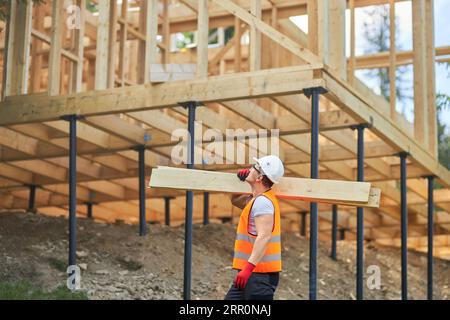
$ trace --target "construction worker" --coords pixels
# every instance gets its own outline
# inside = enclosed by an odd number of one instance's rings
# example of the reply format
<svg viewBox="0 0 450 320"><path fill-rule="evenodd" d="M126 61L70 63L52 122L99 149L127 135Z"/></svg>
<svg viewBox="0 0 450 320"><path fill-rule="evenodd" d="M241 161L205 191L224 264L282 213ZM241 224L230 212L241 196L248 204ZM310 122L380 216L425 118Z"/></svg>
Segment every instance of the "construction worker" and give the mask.
<svg viewBox="0 0 450 320"><path fill-rule="evenodd" d="M259 159L255 158L256 163L249 169L243 169L238 171L237 175L240 180L249 183L252 189L252 195L233 195L231 200L233 205L242 209L238 226L234 248L233 269L239 270L224 300L272 300L279 280L279 273L281 269L281 238L280 213L278 201L272 189L272 185L279 182L284 173L283 163L277 156L269 155Z"/></svg>

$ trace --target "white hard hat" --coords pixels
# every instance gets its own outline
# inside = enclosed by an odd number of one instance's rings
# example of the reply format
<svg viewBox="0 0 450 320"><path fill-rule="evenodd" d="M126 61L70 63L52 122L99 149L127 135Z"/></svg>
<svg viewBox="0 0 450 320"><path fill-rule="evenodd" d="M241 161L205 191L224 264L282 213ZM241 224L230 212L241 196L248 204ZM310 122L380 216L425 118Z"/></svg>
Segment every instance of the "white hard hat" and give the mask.
<svg viewBox="0 0 450 320"><path fill-rule="evenodd" d="M253 159L258 163L261 168L262 173L268 177L272 182L276 184L279 183L279 182L281 178L284 174L284 167L282 162L279 157L278 157L274 155L269 155L263 157L259 159L254 157Z"/></svg>

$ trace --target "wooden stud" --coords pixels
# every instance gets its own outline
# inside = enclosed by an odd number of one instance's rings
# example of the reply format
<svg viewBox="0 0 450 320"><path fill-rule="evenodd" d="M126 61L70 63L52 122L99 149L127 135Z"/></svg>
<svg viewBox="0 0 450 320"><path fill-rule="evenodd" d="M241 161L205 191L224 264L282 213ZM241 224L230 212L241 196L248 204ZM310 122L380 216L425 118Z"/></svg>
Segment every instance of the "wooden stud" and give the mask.
<svg viewBox="0 0 450 320"><path fill-rule="evenodd" d="M56 95L60 93L61 82L61 56L63 25L64 10L64 6L63 2L59 1L53 1L52 4L52 17L51 40L51 46L50 50L48 76L49 80L48 89L50 95Z"/></svg>
<svg viewBox="0 0 450 320"><path fill-rule="evenodd" d="M77 60L75 63L75 71L72 78L72 85L75 92L81 92L82 90L83 69L84 61L84 42L85 26L86 4L86 0L78 0L77 3L80 9L80 15L79 20L80 24L78 29L75 30L75 55L77 56Z"/></svg>
<svg viewBox="0 0 450 320"><path fill-rule="evenodd" d="M170 38L171 34L170 27L169 4L169 0L163 0L163 19L162 24L163 24L162 28L163 44L164 49L163 50L162 60L162 64L168 64L170 61L170 51L171 43Z"/></svg>
<svg viewBox="0 0 450 320"><path fill-rule="evenodd" d="M337 74L343 79L346 79L347 75L347 62L345 50L346 37L345 20L346 0L332 0L329 5L328 18L329 19L327 32L328 50L329 59L328 57L329 66L336 70Z"/></svg>
<svg viewBox="0 0 450 320"><path fill-rule="evenodd" d="M197 39L197 78L206 78L208 75L208 49L209 27L208 0L198 0L198 16Z"/></svg>
<svg viewBox="0 0 450 320"><path fill-rule="evenodd" d="M28 74L30 45L32 24L32 2L29 0L19 2L15 1L11 1L10 12L10 19L8 27L8 46L6 68L6 78L4 84L5 96L24 94L28 93Z"/></svg>
<svg viewBox="0 0 450 320"><path fill-rule="evenodd" d="M275 44L272 47L273 51L271 59L271 67L279 67L279 61L280 49L279 45ZM272 7L271 22L271 26L275 29L279 30L278 21L278 10L277 6L273 4Z"/></svg>
<svg viewBox="0 0 450 320"><path fill-rule="evenodd" d="M390 61L389 70L390 96L390 113L392 118L394 118L396 114L396 99L397 101L396 88L396 26L395 0L390 0L389 5L390 3L390 48L389 63Z"/></svg>
<svg viewBox="0 0 450 320"><path fill-rule="evenodd" d="M119 56L118 75L120 82L120 86L125 86L125 65L126 47L127 33L128 27L128 23L120 24L119 39ZM126 22L128 14L128 0L123 0L121 8L121 18Z"/></svg>
<svg viewBox="0 0 450 320"><path fill-rule="evenodd" d="M318 1L314 0L307 0L308 27L308 38L307 36L308 44L308 49L313 53L317 55L319 54L319 50L318 46L319 40L318 38L319 34L318 11Z"/></svg>
<svg viewBox="0 0 450 320"><path fill-rule="evenodd" d="M146 83L150 82L151 70L151 66L157 62L157 30L158 8L158 0L145 0L141 5L139 24L139 31L147 36L143 40L139 41L138 56L138 60L144 62L144 67L140 69L138 83Z"/></svg>
<svg viewBox="0 0 450 320"><path fill-rule="evenodd" d="M108 40L107 59L108 66L107 71L107 88L113 88L115 84L115 79L116 75L115 71L116 61L116 52L117 32L118 10L116 1L112 1L110 4L109 25L108 24L109 30Z"/></svg>
<svg viewBox="0 0 450 320"><path fill-rule="evenodd" d="M308 35L308 47L322 59L324 63L334 70L342 79L346 79L347 75L345 48L345 18L346 0L330 0L316 1L310 0L308 3L309 11L309 27L308 32L312 33Z"/></svg>
<svg viewBox="0 0 450 320"><path fill-rule="evenodd" d="M31 49L31 58L32 56L31 65L31 69L30 73L31 79L31 92L36 93L40 91L41 87L42 74L41 73L43 62L43 55L37 53L42 50L42 42L38 39L33 39ZM33 29L42 32L45 30L44 26L45 10L44 6L41 5L36 7L36 16L33 22Z"/></svg>
<svg viewBox="0 0 450 320"><path fill-rule="evenodd" d="M428 150L429 119L428 117L427 96L427 80L426 46L427 40L426 42L425 26L427 23L425 15L425 0L417 0L412 2L413 35L414 67L414 138Z"/></svg>
<svg viewBox="0 0 450 320"><path fill-rule="evenodd" d="M350 16L350 51L349 66L349 70L347 78L349 80L350 84L354 84L355 70L355 66L356 64L355 59L356 39L355 41L356 36L355 23L356 23L355 14L355 0L350 0L349 2Z"/></svg>
<svg viewBox="0 0 450 320"><path fill-rule="evenodd" d="M111 4L112 2L102 0L104 1L99 1L98 8L99 12L98 19L97 33L96 46L96 54L95 77L95 89L98 90L106 89L108 86L108 71L110 67L109 60L109 48L110 24Z"/></svg>
<svg viewBox="0 0 450 320"><path fill-rule="evenodd" d="M261 69L261 33L254 24L251 24L250 27L250 71L255 71ZM261 0L251 0L251 7L250 12L256 19L261 20L262 15L261 10Z"/></svg>
<svg viewBox="0 0 450 320"><path fill-rule="evenodd" d="M241 70L241 63L242 59L241 48L241 39L242 33L241 22L239 18L235 16L234 25L235 34L234 36L236 40L234 45L235 45L234 67L234 71L236 72L240 72Z"/></svg>
<svg viewBox="0 0 450 320"><path fill-rule="evenodd" d="M426 99L428 119L428 147L431 154L438 159L437 126L436 99L436 84L435 61L435 48L434 25L435 21L434 16L434 0L426 0L425 7L425 19L426 23L425 26L426 52L426 71L427 93Z"/></svg>

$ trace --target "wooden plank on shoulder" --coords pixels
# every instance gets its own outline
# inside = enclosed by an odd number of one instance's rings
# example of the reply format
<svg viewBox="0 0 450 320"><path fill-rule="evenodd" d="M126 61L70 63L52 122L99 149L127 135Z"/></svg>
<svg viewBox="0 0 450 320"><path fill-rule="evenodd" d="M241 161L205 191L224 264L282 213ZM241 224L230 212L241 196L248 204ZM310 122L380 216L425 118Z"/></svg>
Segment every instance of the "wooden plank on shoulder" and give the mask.
<svg viewBox="0 0 450 320"><path fill-rule="evenodd" d="M358 182L346 181L284 177L280 183L274 189L278 197L286 199L300 200L311 202L336 203L344 205L367 207L379 207L380 190L372 188L370 183L366 182ZM249 184L240 182L237 178L235 174L229 173L167 167L160 166L152 170L149 187L154 188L159 188L182 189L204 191L211 191L231 193L252 193Z"/></svg>

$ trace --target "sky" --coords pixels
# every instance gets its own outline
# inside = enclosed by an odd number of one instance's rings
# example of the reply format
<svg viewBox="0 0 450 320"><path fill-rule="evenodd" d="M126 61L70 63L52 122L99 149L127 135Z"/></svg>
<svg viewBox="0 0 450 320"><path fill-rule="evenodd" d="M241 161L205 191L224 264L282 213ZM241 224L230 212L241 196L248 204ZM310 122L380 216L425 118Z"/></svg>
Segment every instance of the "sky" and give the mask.
<svg viewBox="0 0 450 320"><path fill-rule="evenodd" d="M398 28L397 41L397 46L398 50L412 50L412 5L410 1L396 3L396 16ZM450 13L450 0L435 0L435 46L450 46L450 26L448 20ZM366 12L367 8L359 8L355 10L356 28L356 36L355 48L357 56L364 54L365 43L362 29L364 21L368 21L370 18ZM441 64L436 64L436 88L437 92L445 93L450 95L450 70ZM409 122L413 122L414 117L413 110L413 103L412 99L407 99L402 102L398 101L397 110L404 113ZM308 28L307 16L290 17L294 23L306 33ZM412 65L407 67L404 76L404 86L411 89L413 85L413 70ZM376 82L368 78L364 69L356 72L356 76L376 91ZM447 129L450 129L450 110L448 110L441 115L441 120L447 124ZM347 38L349 40L350 28L350 13L347 9ZM347 39L347 56L350 54L350 43ZM414 91L410 91L411 96Z"/></svg>

